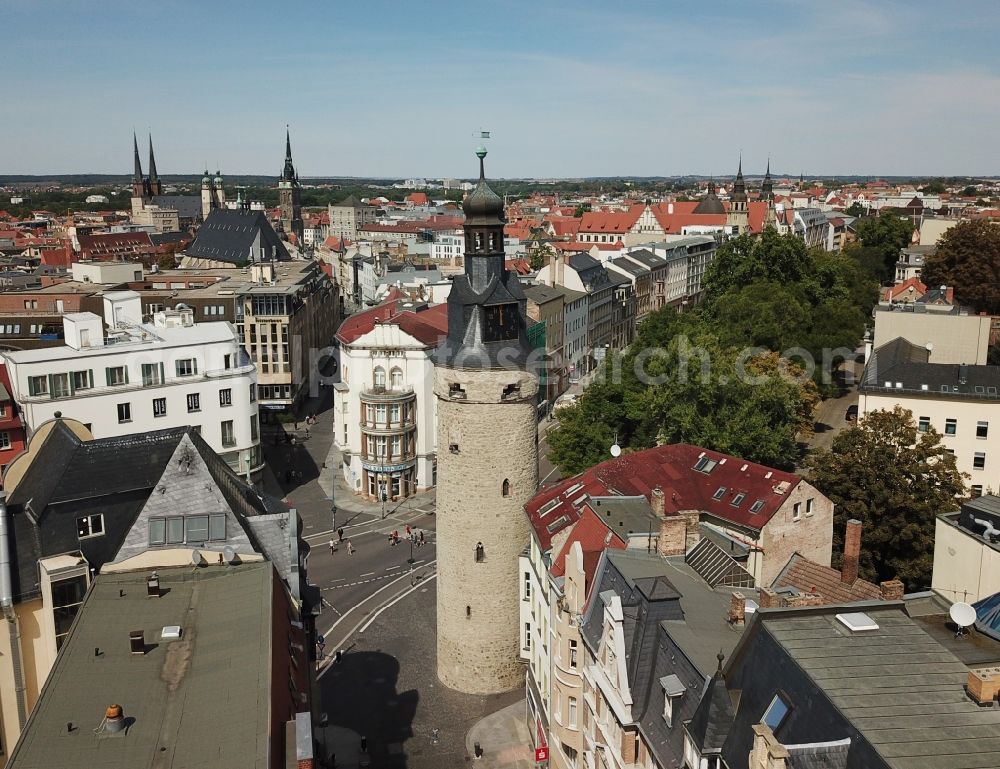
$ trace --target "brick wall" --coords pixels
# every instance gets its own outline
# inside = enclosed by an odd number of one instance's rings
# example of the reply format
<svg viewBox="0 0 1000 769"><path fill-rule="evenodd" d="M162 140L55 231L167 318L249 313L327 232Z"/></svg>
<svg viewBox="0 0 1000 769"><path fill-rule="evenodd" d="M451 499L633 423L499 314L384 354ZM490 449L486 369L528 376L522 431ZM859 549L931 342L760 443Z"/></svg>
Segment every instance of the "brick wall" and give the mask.
<svg viewBox="0 0 1000 769"><path fill-rule="evenodd" d="M833 529L833 503L808 482L802 480L789 492L785 501L767 524L763 527L760 543L764 549L759 584L770 585L795 551L813 561L826 566L831 564ZM811 516L806 513L809 499L813 499ZM794 511L796 503L801 505L797 521Z"/></svg>
<svg viewBox="0 0 1000 769"><path fill-rule="evenodd" d="M440 367L435 372L438 421L437 536L438 546L437 609L437 644L438 676L445 685L463 692L483 694L508 691L523 683L524 671L517 657L520 641L520 585L517 558L529 540L529 525L522 506L534 495L537 485L537 429L535 402L538 380L527 372L465 370ZM502 400L503 387L516 382L521 385L518 400ZM466 391L463 399L451 398L449 386L455 382ZM476 562L476 544L483 543L483 561ZM504 497L502 491L505 479L510 483L510 496Z"/></svg>

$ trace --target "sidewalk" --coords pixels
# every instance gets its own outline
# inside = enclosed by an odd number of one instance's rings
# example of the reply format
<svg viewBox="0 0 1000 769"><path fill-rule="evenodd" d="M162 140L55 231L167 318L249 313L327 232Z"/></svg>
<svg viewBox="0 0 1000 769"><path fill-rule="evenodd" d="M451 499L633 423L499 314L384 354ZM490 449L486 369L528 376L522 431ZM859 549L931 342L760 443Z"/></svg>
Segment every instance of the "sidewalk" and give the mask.
<svg viewBox="0 0 1000 769"><path fill-rule="evenodd" d="M485 717L475 724L469 731L466 738L468 755L475 756L474 749L476 741L480 744L484 753L482 759L473 759L474 764L482 769L534 769L535 764L529 729L525 721L525 702L523 699Z"/></svg>

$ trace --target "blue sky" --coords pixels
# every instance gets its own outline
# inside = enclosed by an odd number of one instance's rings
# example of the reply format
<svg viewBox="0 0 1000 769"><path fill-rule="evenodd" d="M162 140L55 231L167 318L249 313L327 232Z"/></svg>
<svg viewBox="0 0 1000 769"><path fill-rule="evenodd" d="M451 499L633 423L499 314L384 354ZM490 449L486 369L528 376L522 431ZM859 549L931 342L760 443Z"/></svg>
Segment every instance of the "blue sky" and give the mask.
<svg viewBox="0 0 1000 769"><path fill-rule="evenodd" d="M495 0L439 2L220 2L85 0L0 0L0 28L5 28L0 173L130 172L131 130L152 131L160 173L198 173L206 163L227 173L279 173L283 157L284 126L291 123L293 150L300 175L473 176L479 128L492 130L488 171L491 176L732 174L742 150L746 172L761 172L769 154L778 172L816 174L1000 174L995 138L1000 124L1000 4L994 0L951 2L764 0L733 2Z"/></svg>

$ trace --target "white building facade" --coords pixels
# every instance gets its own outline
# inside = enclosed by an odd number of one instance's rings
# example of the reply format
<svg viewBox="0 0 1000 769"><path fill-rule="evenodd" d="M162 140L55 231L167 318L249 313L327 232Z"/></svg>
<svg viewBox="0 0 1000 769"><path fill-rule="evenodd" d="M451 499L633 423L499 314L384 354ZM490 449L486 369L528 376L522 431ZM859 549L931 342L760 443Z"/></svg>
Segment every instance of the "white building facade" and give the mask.
<svg viewBox="0 0 1000 769"><path fill-rule="evenodd" d="M341 381L335 385L334 418L334 441L342 456L341 471L346 482L358 495L372 500L405 498L436 484L436 400L433 394L434 367L433 356L446 321L443 305L428 308L424 305L391 299L386 303L348 318L338 333Z"/></svg>
<svg viewBox="0 0 1000 769"><path fill-rule="evenodd" d="M81 421L97 439L190 425L196 427L207 443L240 475L253 477L262 470L263 458L260 447L256 368L240 345L235 328L227 322L194 323L190 311L156 313L153 324L141 324L141 299L136 292L124 291L104 294L105 320L90 311L64 315L65 346L4 353L15 400L21 404L24 421L30 431L58 415Z"/></svg>

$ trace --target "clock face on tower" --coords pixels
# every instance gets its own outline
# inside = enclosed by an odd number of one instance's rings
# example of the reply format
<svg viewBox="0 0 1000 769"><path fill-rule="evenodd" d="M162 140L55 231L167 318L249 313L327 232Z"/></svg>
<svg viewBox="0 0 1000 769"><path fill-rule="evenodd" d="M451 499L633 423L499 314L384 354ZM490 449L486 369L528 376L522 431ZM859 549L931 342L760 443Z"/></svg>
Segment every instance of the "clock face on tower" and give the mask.
<svg viewBox="0 0 1000 769"><path fill-rule="evenodd" d="M518 339L518 303L507 303L497 305L490 305L483 308L484 326L483 330L484 341L491 342Z"/></svg>

